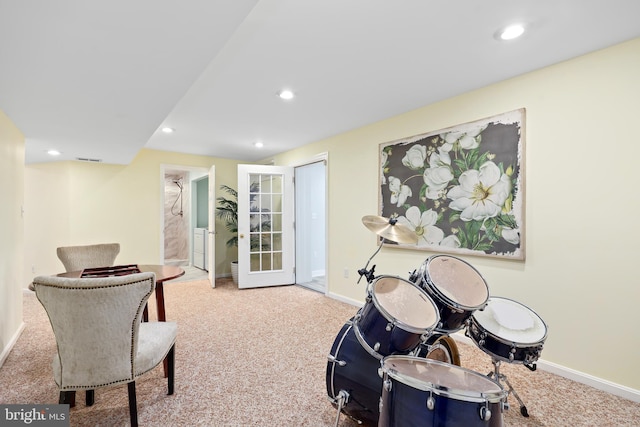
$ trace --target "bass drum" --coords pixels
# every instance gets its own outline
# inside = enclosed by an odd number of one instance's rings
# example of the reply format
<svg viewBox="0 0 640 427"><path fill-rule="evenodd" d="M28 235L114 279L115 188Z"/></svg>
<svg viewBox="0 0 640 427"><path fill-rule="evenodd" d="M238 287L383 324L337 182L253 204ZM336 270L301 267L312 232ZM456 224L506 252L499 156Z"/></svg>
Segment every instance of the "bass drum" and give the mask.
<svg viewBox="0 0 640 427"><path fill-rule="evenodd" d="M326 373L326 382L328 397L334 407L341 408L342 412L360 424L376 426L379 418L379 402L381 394L382 381L378 372L381 365L381 356L374 352L367 346L363 346L357 336L352 319L343 326L334 342L329 355Z"/></svg>
<svg viewBox="0 0 640 427"><path fill-rule="evenodd" d="M451 364L454 365L461 366L459 350L455 340L449 336L445 335L432 335L425 343L421 343L417 349L411 354L417 357L425 358Z"/></svg>
<svg viewBox="0 0 640 427"><path fill-rule="evenodd" d="M395 355L384 358L382 362L383 382L380 410L379 427L422 427L426 426L439 427L454 426L477 427L503 427L503 412L506 407L507 393L499 383L481 374L467 369L433 360L413 357Z"/></svg>

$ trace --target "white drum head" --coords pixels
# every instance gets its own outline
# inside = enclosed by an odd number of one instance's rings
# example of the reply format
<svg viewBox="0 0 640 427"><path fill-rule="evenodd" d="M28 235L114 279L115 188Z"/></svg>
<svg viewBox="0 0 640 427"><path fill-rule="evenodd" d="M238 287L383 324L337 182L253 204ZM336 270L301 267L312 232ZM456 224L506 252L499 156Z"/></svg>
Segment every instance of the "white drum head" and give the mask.
<svg viewBox="0 0 640 427"><path fill-rule="evenodd" d="M490 333L504 340L524 344L534 344L540 342L546 337L547 331L544 321L534 312L520 303L509 299L497 297L491 297L483 311L475 311L473 316L480 326Z"/></svg>
<svg viewBox="0 0 640 427"><path fill-rule="evenodd" d="M425 330L433 328L439 322L439 315L436 306L429 296L423 291L409 282L397 277L385 276L381 276L375 280L372 286L372 292L375 305L391 317L406 325L419 329Z"/></svg>
<svg viewBox="0 0 640 427"><path fill-rule="evenodd" d="M479 373L454 365L434 360L409 356L388 356L383 359L382 368L389 376L403 383L419 390L432 391L437 394L446 394L454 397L465 398L480 398L492 401L491 397L500 399L507 394L498 383Z"/></svg>
<svg viewBox="0 0 640 427"><path fill-rule="evenodd" d="M457 303L462 306L472 308L481 306L486 303L489 293L487 285L483 278L472 266L460 259L449 256L440 255L429 258L427 262L427 270L430 284L436 288L441 294L450 300Z"/></svg>

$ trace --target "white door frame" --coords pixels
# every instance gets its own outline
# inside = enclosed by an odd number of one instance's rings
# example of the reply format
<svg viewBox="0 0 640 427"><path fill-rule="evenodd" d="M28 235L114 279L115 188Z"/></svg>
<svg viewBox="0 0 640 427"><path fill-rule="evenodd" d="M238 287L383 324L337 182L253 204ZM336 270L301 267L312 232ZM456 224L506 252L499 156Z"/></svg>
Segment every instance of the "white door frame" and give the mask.
<svg viewBox="0 0 640 427"><path fill-rule="evenodd" d="M329 168L329 156L328 152L322 152L310 158L291 164L294 169L297 167L301 167L319 162L324 162L325 166L325 181L324 185L325 191L325 285L324 294L328 296L329 290L329 285L328 280L330 276L329 273L329 267L328 263L329 257L329 228L328 224L329 212Z"/></svg>

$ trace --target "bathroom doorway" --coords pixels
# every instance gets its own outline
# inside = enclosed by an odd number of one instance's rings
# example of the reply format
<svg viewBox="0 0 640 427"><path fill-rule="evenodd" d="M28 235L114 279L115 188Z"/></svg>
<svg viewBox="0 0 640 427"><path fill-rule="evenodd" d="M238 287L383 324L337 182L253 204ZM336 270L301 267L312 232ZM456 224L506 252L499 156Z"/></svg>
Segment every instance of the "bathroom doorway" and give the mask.
<svg viewBox="0 0 640 427"><path fill-rule="evenodd" d="M209 224L204 224L202 218L198 219L200 209L198 207L201 203L208 204L208 194L203 194L198 190L202 185L202 178L208 176L208 169L174 165L161 165L161 195L162 199L161 222L161 232L160 259L162 263L169 265L190 266L194 264L193 243L194 230L198 227L205 227Z"/></svg>
<svg viewBox="0 0 640 427"><path fill-rule="evenodd" d="M163 231L164 239L164 264L184 266L189 265L190 261L189 246L189 233L191 212L190 211L190 197L189 172L182 170L177 170L167 169L164 175L164 200L163 209L164 227Z"/></svg>

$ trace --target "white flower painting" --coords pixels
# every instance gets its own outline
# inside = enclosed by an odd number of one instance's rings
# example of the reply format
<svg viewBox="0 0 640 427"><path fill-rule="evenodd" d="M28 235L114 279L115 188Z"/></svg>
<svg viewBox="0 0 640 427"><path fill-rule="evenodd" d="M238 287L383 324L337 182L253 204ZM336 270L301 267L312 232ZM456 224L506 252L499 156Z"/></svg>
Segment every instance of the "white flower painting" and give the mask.
<svg viewBox="0 0 640 427"><path fill-rule="evenodd" d="M387 244L433 251L524 259L524 223L523 214L524 186L524 108L515 111L438 131L380 145L380 196L381 216L394 219L418 235L418 244L412 245L383 242Z"/></svg>

